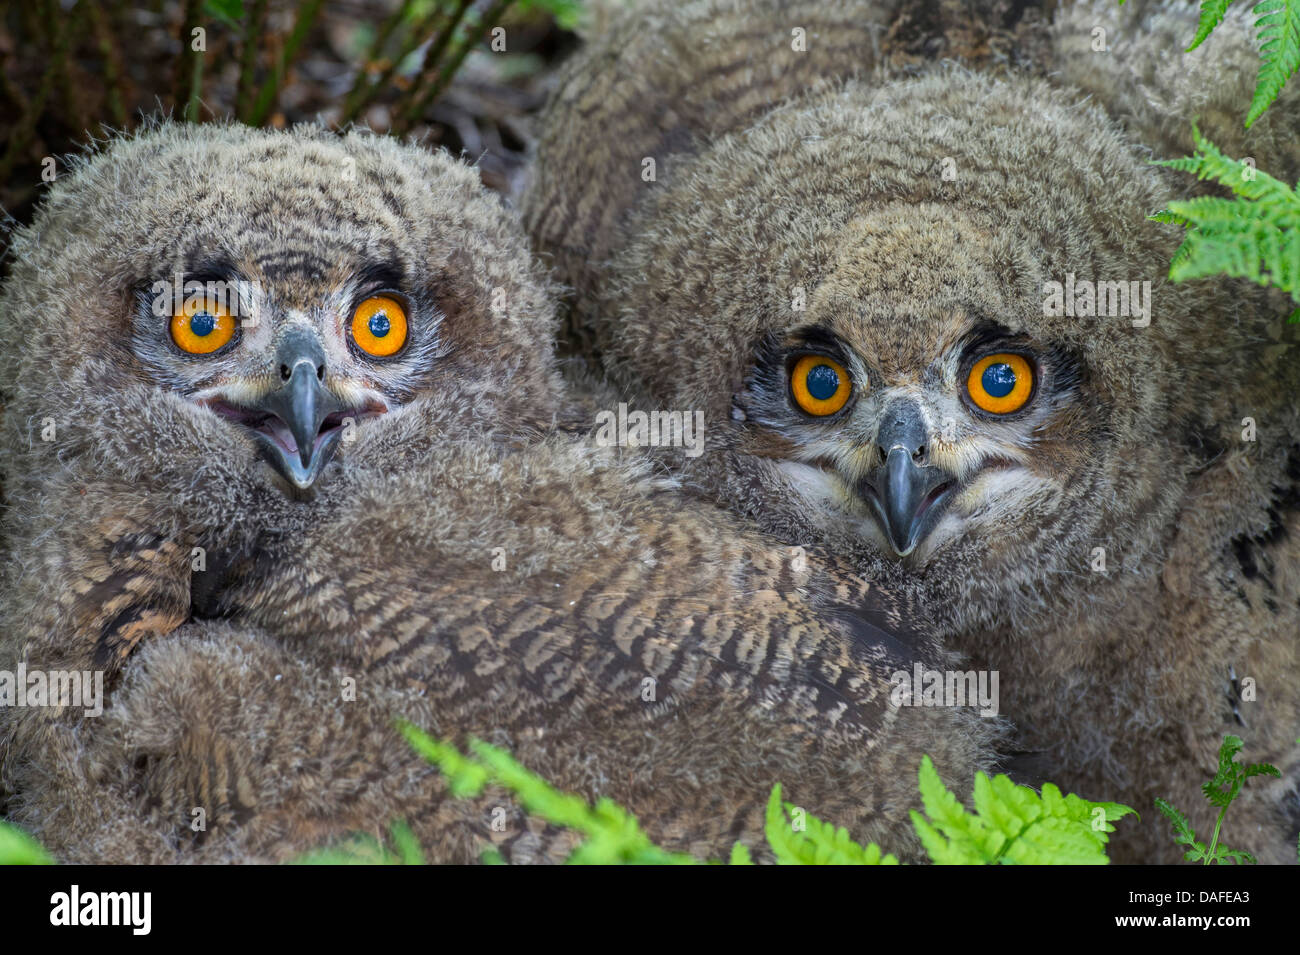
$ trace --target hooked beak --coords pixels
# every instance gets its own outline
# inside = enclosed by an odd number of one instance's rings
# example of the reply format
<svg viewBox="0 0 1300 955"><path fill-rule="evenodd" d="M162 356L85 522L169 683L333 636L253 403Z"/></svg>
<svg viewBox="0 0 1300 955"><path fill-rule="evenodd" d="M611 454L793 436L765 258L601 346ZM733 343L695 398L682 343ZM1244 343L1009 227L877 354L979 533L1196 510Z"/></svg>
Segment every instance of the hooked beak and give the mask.
<svg viewBox="0 0 1300 955"><path fill-rule="evenodd" d="M312 486L337 449L346 418L357 420L386 412L388 407L373 401L362 408L351 408L324 386L325 358L321 345L309 331L294 331L285 337L277 353L281 386L253 402L236 406L217 399L207 403L214 411L249 428L273 466L295 487L302 490Z"/></svg>
<svg viewBox="0 0 1300 955"><path fill-rule="evenodd" d="M937 523L957 486L955 477L943 469L924 464L928 458L927 430L919 407L913 401L898 401L887 410L877 438L879 445L886 450L885 462L865 477L862 490L872 503L875 515L896 554L901 557L909 556Z"/></svg>
<svg viewBox="0 0 1300 955"><path fill-rule="evenodd" d="M302 490L311 486L336 449L341 433L341 427L322 428L327 418L343 410L343 404L322 385L317 368L305 357L292 365L288 380L279 389L268 394L251 409L267 413L269 427L254 432L270 454L272 462L294 486Z"/></svg>

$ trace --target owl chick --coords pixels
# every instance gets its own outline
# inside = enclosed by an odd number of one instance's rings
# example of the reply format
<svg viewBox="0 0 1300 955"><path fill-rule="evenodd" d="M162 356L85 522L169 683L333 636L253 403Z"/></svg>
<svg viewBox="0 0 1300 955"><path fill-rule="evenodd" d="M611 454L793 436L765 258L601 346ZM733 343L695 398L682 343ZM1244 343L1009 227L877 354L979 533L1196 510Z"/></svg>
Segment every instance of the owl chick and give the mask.
<svg viewBox="0 0 1300 955"><path fill-rule="evenodd" d="M960 789L990 762L996 723L961 707L897 707L893 674L948 661L920 610L853 575L759 534L720 509L687 499L634 455L556 426L568 402L554 368L552 294L515 219L479 186L474 170L447 157L356 132L341 139L311 127L280 134L231 126L163 125L90 156L55 185L32 225L20 232L1 299L6 561L0 670L102 672L110 698L101 717L63 706L0 709L0 757L9 814L69 861L278 861L354 830L376 832L404 817L436 861L471 861L493 844L514 861L563 859L574 835L530 822L499 790L463 804L392 728L400 715L461 746L472 736L500 744L562 788L621 801L665 846L721 858L737 839L759 850L767 795L776 781L810 810L910 858L920 850L907 818L923 753Z"/></svg>
<svg viewBox="0 0 1300 955"><path fill-rule="evenodd" d="M1240 127L1254 72L1232 68L1254 56L1245 16L1231 15L1199 51L1182 55L1197 22L1191 6L1150 4L1138 15L1106 3L1070 4L1024 48L1028 68L994 62L891 73L897 7L872 1L836 5L700 2L625 16L569 66L548 109L524 214L527 226L573 292L569 318L575 350L593 358L629 401L651 408L704 410L710 446L699 458L671 457L682 478L786 541L826 547L875 579L914 593L976 665L1000 671L1003 704L1033 771L1093 799L1120 799L1144 812L1141 833L1115 843L1119 859L1175 862L1180 854L1151 805L1158 795L1189 811L1201 832L1214 823L1200 791L1225 733L1242 735L1251 759L1278 764L1284 779L1255 787L1237 805L1236 838L1264 860L1295 860L1300 775L1297 634L1300 630L1300 454L1295 396L1300 370L1290 338L1278 339L1287 302L1245 283L1218 280L1175 286L1165 278L1181 232L1146 219L1193 187L1147 159L1189 152L1191 119L1227 150L1290 182L1300 173L1298 93L1290 89L1247 133Z"/></svg>

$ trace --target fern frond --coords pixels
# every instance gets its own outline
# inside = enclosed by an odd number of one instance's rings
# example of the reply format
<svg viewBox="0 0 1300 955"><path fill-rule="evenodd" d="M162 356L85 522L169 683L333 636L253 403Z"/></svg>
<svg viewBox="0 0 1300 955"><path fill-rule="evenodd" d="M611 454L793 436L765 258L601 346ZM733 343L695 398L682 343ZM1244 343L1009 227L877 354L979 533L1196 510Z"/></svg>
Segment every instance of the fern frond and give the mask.
<svg viewBox="0 0 1300 955"><path fill-rule="evenodd" d="M461 754L455 747L431 737L408 722L399 721L396 727L416 752L438 767L446 778L452 795L460 798L478 796L489 780L489 773L487 769Z"/></svg>
<svg viewBox="0 0 1300 955"><path fill-rule="evenodd" d="M1193 156L1157 163L1226 185L1238 198L1206 196L1172 202L1150 218L1156 221L1180 225L1187 229L1183 242L1171 260L1169 278L1179 282L1222 274L1284 289L1300 303L1300 196L1290 187L1250 164L1226 157L1193 126L1196 151Z"/></svg>
<svg viewBox="0 0 1300 955"><path fill-rule="evenodd" d="M1191 45L1187 48L1186 53L1194 50L1207 38L1223 19L1232 0L1202 0L1198 27L1196 35Z"/></svg>
<svg viewBox="0 0 1300 955"><path fill-rule="evenodd" d="M1135 811L1117 803L1094 803L1074 795L1063 795L1057 787L1047 783L1041 794L1028 787L1017 785L1005 774L991 778L982 772L976 774L973 798L975 814L968 813L952 793L947 790L929 758L923 758L919 776L923 803L929 819L914 811L910 816L923 845L936 864L1106 864L1105 846L1114 821Z"/></svg>
<svg viewBox="0 0 1300 955"><path fill-rule="evenodd" d="M356 834L324 848L312 851L291 860L292 865L421 865L425 863L422 852L414 835L405 823L395 822L390 827L390 837L393 849L371 835Z"/></svg>
<svg viewBox="0 0 1300 955"><path fill-rule="evenodd" d="M1193 125L1192 129L1195 151L1192 156L1168 160L1155 160L1154 164L1194 174L1199 180L1214 179L1241 197L1288 206L1296 202L1296 194L1290 187L1249 163L1232 159L1224 154Z"/></svg>
<svg viewBox="0 0 1300 955"><path fill-rule="evenodd" d="M1255 864L1255 857L1248 852L1230 849L1218 843L1220 830L1229 806L1237 797L1248 779L1261 775L1280 776L1280 770L1268 763L1240 764L1235 761L1244 744L1242 739L1233 735L1226 735L1220 747L1215 775L1202 786L1202 790L1209 802L1219 810L1210 846L1198 841L1186 815L1162 799L1155 799L1156 808L1173 824L1175 841L1189 848L1183 857L1188 861L1200 861L1205 864Z"/></svg>
<svg viewBox="0 0 1300 955"><path fill-rule="evenodd" d="M477 796L489 782L499 784L512 792L526 811L555 825L569 828L584 835L584 840L566 861L571 864L697 864L697 860L685 854L668 852L653 844L633 814L607 799L599 799L593 807L579 796L557 790L539 776L526 769L506 752L479 740L470 740L471 756L466 756L454 747L431 737L410 723L399 721L398 728L415 749L437 766L446 776L453 796ZM488 861L501 861L499 854L489 853Z"/></svg>
<svg viewBox="0 0 1300 955"><path fill-rule="evenodd" d="M1196 840L1194 831L1187 816L1171 804L1157 796L1155 800L1156 809L1167 818L1173 827L1175 843L1188 847L1184 855L1185 861L1199 861L1203 859L1207 851L1205 844Z"/></svg>
<svg viewBox="0 0 1300 955"><path fill-rule="evenodd" d="M1259 36L1261 60L1257 83L1245 123L1247 129L1266 111L1276 98L1287 81L1300 67L1300 0L1263 0L1252 9L1257 17L1255 25Z"/></svg>
<svg viewBox="0 0 1300 955"><path fill-rule="evenodd" d="M1248 764L1244 766L1244 778L1252 778L1257 776L1266 775L1280 778L1281 774L1279 769L1271 764L1263 763L1256 764Z"/></svg>
<svg viewBox="0 0 1300 955"><path fill-rule="evenodd" d="M11 824L0 821L0 865L42 865L53 864L54 860L37 841L21 829Z"/></svg>
<svg viewBox="0 0 1300 955"><path fill-rule="evenodd" d="M897 857L884 854L874 842L862 847L852 839L846 829L820 820L808 813L803 813L804 831L795 830L792 818L787 815L799 811L794 805L781 802L781 787L778 783L772 790L766 812L765 835L779 863L798 865L898 865Z"/></svg>
<svg viewBox="0 0 1300 955"><path fill-rule="evenodd" d="M729 865L754 865L752 858L748 849L743 843L737 842L733 846L730 856Z"/></svg>
<svg viewBox="0 0 1300 955"><path fill-rule="evenodd" d="M1241 865L1246 864L1257 865L1257 859L1249 852L1238 850L1232 850L1222 846L1217 846L1212 861L1216 864L1225 864L1229 863Z"/></svg>

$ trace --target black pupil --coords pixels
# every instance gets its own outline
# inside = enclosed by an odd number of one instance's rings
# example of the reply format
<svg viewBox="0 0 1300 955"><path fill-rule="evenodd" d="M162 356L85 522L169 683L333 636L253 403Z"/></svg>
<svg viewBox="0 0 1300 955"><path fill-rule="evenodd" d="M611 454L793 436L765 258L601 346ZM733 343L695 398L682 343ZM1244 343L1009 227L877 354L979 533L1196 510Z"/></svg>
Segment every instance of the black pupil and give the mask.
<svg viewBox="0 0 1300 955"><path fill-rule="evenodd" d="M383 338L388 334L391 328L391 324L389 319L385 313L381 311L370 317L368 324L369 331L375 338Z"/></svg>
<svg viewBox="0 0 1300 955"><path fill-rule="evenodd" d="M1014 389L1016 382L1016 375L1011 366L1005 363L995 363L986 368L982 376L981 382L986 392L992 397L999 398L1007 396Z"/></svg>
<svg viewBox="0 0 1300 955"><path fill-rule="evenodd" d="M193 334L199 337L205 337L213 332L216 324L216 319L212 314L206 311L197 311L190 319L190 329Z"/></svg>
<svg viewBox="0 0 1300 955"><path fill-rule="evenodd" d="M825 364L820 364L813 367L807 374L806 384L809 394L818 401L826 401L833 397L838 391L840 384L839 375L833 368Z"/></svg>

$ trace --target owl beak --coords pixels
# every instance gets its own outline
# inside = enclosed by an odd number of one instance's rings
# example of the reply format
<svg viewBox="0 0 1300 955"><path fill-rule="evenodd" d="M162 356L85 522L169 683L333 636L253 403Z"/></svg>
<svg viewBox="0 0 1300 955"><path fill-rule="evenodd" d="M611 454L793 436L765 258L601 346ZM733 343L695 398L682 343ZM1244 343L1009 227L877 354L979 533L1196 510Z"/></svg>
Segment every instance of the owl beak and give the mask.
<svg viewBox="0 0 1300 955"><path fill-rule="evenodd" d="M945 470L924 464L928 456L926 426L919 407L913 401L899 401L887 409L876 441L886 450L885 462L866 476L862 490L873 506L874 513L897 555L903 557L910 555L937 523L957 484L955 478Z"/></svg>
<svg viewBox="0 0 1300 955"><path fill-rule="evenodd" d="M323 348L315 336L306 330L295 330L286 335L277 350L278 370L282 385L266 395L248 409L265 416L253 431L275 467L295 487L304 490L313 484L336 450L341 434L341 418L347 407L323 384L326 363Z"/></svg>
<svg viewBox="0 0 1300 955"><path fill-rule="evenodd" d="M364 389L365 398L354 407L344 402L325 386L326 369L324 351L315 335L302 329L288 333L277 351L280 387L250 402L243 397L244 389L235 389L241 396L233 400L220 390L200 398L198 402L221 417L247 429L276 470L300 491L312 486L332 458L349 425L388 413L389 405L379 394Z"/></svg>
<svg viewBox="0 0 1300 955"><path fill-rule="evenodd" d="M305 489L312 485L335 451L342 430L338 428L321 429L328 416L344 411L343 403L321 384L317 368L309 359L302 359L292 366L288 379L282 387L266 396L255 408L279 419L266 431L255 432L269 452L273 464L296 488Z"/></svg>

